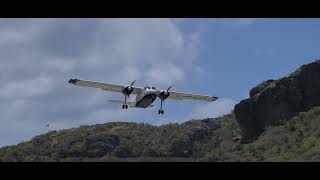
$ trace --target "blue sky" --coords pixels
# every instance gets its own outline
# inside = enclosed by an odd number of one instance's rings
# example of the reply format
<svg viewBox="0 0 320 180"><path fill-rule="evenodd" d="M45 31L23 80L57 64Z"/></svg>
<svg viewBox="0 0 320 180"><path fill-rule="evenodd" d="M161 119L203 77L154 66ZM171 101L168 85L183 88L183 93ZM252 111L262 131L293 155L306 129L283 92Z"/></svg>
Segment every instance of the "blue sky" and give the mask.
<svg viewBox="0 0 320 180"><path fill-rule="evenodd" d="M1 61L0 72L0 112L2 116L0 123L0 146L15 144L29 139L35 135L44 133L49 130L45 125L50 122L50 129L57 130L113 121L134 121L157 125L174 122L181 123L191 119L199 119L209 117L217 117L230 112L236 103L248 97L250 89L264 80L280 78L287 75L303 64L319 59L320 45L320 19L255 19L241 18L239 19L0 19L0 57ZM118 106L109 103L108 99L122 99L123 95L86 88L74 87L65 82L71 78L75 78L123 84L127 84L136 79L136 86L153 85L162 90L173 84L173 90L218 96L219 100L213 103L169 100L165 102L165 116L158 116L159 102L156 107L144 110L138 109L131 109L124 111Z"/></svg>
<svg viewBox="0 0 320 180"><path fill-rule="evenodd" d="M205 29L201 40L203 43L199 53L198 61L199 65L205 68L212 75L208 79L212 82L210 87L215 88L217 92L220 96L231 97L234 99L239 100L248 95L249 89L263 80L272 79L276 79L287 75L303 64L308 63L318 58L320 48L318 42L320 39L320 23L319 19L255 19L249 24L238 24L238 26L222 26L212 23L207 23L211 20L202 20L201 23ZM186 27L198 24L198 28L202 29L197 19L186 23ZM230 21L228 19L220 21Z"/></svg>
<svg viewBox="0 0 320 180"><path fill-rule="evenodd" d="M320 39L320 19L248 19L246 23L242 23L239 19L193 19L183 21L179 24L184 32L188 32L197 31L201 33L201 44L199 50L196 64L200 65L208 75L205 79L208 83L195 87L199 91L209 93L214 93L221 97L229 98L237 102L248 97L250 89L264 80L271 79L277 79L286 76L302 65L313 61L320 58L319 55L320 45L317 43Z"/></svg>

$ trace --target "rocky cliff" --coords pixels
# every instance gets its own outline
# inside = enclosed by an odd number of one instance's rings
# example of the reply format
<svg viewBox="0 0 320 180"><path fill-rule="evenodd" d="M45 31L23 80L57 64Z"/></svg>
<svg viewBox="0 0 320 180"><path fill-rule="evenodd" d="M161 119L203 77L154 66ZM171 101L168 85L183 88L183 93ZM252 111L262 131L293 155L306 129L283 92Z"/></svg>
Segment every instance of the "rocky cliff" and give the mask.
<svg viewBox="0 0 320 180"><path fill-rule="evenodd" d="M236 105L234 110L237 121L241 129L243 140L247 142L252 142L268 127L282 124L302 111L307 111L312 108L320 105L320 60L316 60L315 62L301 66L300 68L288 76L277 80L269 80L264 82L253 88L250 92L250 98L241 101L240 103Z"/></svg>

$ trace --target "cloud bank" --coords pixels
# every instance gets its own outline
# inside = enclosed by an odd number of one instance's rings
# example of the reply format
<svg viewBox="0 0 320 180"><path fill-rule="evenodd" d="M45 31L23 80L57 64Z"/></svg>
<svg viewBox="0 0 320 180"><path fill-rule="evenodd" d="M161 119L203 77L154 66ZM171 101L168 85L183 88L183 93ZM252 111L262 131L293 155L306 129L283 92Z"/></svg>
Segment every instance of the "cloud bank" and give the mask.
<svg viewBox="0 0 320 180"><path fill-rule="evenodd" d="M54 129L62 129L87 124L103 123L107 120L112 121L147 121L142 119L139 110L130 110L123 112L119 107L109 103L107 99L122 98L120 94L106 93L102 91L83 88L75 88L66 82L71 78L78 78L122 84L127 84L136 79L139 85L148 84L165 88L170 84L181 85L187 84L186 80L193 78L192 74L202 71L195 63L200 42L198 33L183 33L174 20L166 19L0 19L0 57L1 61L0 72L0 111L1 115L0 126L0 146L16 143L46 131L45 124L50 123ZM195 111L201 116L203 112L199 109ZM208 106L204 112L210 112L210 107Z"/></svg>

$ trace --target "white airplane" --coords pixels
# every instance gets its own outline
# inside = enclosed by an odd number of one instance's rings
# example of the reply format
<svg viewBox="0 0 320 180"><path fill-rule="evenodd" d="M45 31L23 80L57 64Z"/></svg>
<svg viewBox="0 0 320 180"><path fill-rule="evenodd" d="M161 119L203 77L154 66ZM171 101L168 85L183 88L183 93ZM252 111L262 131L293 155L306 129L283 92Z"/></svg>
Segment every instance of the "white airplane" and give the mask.
<svg viewBox="0 0 320 180"><path fill-rule="evenodd" d="M134 81L129 85L124 85L126 86L121 85L104 83L75 79L70 79L68 82L74 85L86 87L98 88L107 91L123 93L125 97L124 101L116 100L110 100L110 102L118 104L123 104L121 109L128 109L128 105L133 108L146 108L155 106L152 103L156 100L157 96L161 101L161 105L158 114L164 114L163 108L162 108L164 100L169 99L181 100L186 99L195 100L199 100L211 102L217 100L219 97L211 96L194 94L188 93L184 93L169 91L172 87L171 85L167 90L158 90L154 87L146 86L144 88L140 87L133 87ZM127 98L132 94L137 94L135 102L127 102Z"/></svg>

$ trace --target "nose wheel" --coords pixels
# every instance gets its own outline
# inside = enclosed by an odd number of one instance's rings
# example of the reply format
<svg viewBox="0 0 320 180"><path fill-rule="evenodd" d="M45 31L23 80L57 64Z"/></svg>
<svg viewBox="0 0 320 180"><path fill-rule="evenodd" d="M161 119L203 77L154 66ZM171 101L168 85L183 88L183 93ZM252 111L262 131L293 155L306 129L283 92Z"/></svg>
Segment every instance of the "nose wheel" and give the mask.
<svg viewBox="0 0 320 180"><path fill-rule="evenodd" d="M128 109L128 105L124 105L123 104L122 109Z"/></svg>
<svg viewBox="0 0 320 180"><path fill-rule="evenodd" d="M162 114L163 116L164 112L163 110L159 110L158 113L158 114Z"/></svg>

